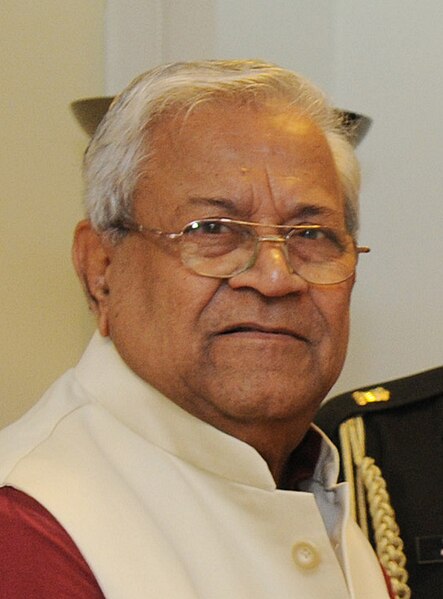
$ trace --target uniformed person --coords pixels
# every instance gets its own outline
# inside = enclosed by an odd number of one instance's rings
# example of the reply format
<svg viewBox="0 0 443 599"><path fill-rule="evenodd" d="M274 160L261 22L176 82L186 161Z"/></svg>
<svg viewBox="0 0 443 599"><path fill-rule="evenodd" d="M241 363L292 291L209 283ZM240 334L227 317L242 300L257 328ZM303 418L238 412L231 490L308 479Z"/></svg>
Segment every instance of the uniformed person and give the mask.
<svg viewBox="0 0 443 599"><path fill-rule="evenodd" d="M354 489L353 511L356 519L367 533L385 567L390 563L390 571L397 579L404 596L408 596L407 586L411 588L413 599L436 599L443 596L443 367L435 369L338 396L325 403L315 421L340 448L342 460L342 477L350 481Z"/></svg>

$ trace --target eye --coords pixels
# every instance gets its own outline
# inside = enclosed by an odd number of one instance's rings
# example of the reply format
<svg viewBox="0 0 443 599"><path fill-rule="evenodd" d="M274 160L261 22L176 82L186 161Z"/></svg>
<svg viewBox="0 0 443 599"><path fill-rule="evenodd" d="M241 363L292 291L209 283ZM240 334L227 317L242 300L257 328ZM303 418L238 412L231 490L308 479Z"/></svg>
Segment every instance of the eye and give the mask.
<svg viewBox="0 0 443 599"><path fill-rule="evenodd" d="M327 241L332 241L336 240L336 236L334 231L321 227L307 227L305 228L297 228L293 229L290 233L290 237L302 241L322 242Z"/></svg>
<svg viewBox="0 0 443 599"><path fill-rule="evenodd" d="M348 236L341 231L325 227L308 227L293 230L289 238L291 243L300 248L305 248L305 251L319 251L326 254L333 253L344 253L349 245Z"/></svg>
<svg viewBox="0 0 443 599"><path fill-rule="evenodd" d="M185 228L184 233L189 236L204 235L213 236L220 235L224 235L232 233L232 228L228 223L222 222L218 220L203 220L199 221L194 221Z"/></svg>
<svg viewBox="0 0 443 599"><path fill-rule="evenodd" d="M307 229L303 229L296 233L298 236L304 239L310 240L314 240L316 241L324 239L327 237L325 229L315 228L311 228Z"/></svg>

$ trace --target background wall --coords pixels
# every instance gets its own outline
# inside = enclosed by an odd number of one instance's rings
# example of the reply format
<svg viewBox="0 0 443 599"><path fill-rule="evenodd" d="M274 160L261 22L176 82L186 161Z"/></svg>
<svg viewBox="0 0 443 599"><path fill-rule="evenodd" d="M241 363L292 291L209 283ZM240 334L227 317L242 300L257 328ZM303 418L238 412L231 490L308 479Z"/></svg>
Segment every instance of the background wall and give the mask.
<svg viewBox="0 0 443 599"><path fill-rule="evenodd" d="M361 258L353 302L353 320L349 355L343 373L331 394L443 364L443 233L443 175L442 162L443 118L440 106L443 100L443 19L440 0L389 0L240 0L132 0L130 10L108 20L106 34L111 48L125 43L134 56L131 31L139 32L145 26L157 34L144 37L150 45L131 62L108 61L106 83L107 93L114 93L138 72L159 62L217 57L262 57L305 74L327 92L336 105L367 114L375 123L358 151L363 170L361 243L373 246L372 253ZM108 0L108 8L127 5L121 0Z"/></svg>
<svg viewBox="0 0 443 599"><path fill-rule="evenodd" d="M374 382L443 364L443 111L443 17L439 0L425 0L419 3L412 0L366 1L342 0L338 3L335 62L336 81L331 90L338 105L346 104L374 117L374 125L359 150L364 174L361 239L373 247L373 253L361 260L353 307L353 326L349 356L338 388Z"/></svg>
<svg viewBox="0 0 443 599"><path fill-rule="evenodd" d="M0 12L0 79L2 92L0 98L1 155L0 218L1 342L0 353L0 426L14 418L34 402L53 379L77 360L92 330L92 323L70 263L70 249L73 227L82 214L80 165L87 138L80 130L69 110L69 104L74 98L103 94L103 32L104 0L40 0L36 2L24 0L2 0Z"/></svg>
<svg viewBox="0 0 443 599"><path fill-rule="evenodd" d="M361 258L354 296L350 352L345 369L333 393L443 364L442 271L443 242L442 159L443 121L440 106L443 99L443 23L440 0L390 0L210 0L41 0L38 4L21 0L2 0L0 76L3 90L0 117L2 123L0 251L3 306L1 312L3 341L0 359L1 424L23 411L58 373L76 360L93 327L69 262L70 233L80 214L81 183L78 170L86 140L66 108L72 99L117 92L136 74L160 62L215 57L262 57L303 73L324 88L337 106L367 113L375 123L358 151L363 167L361 242L372 246L374 252Z"/></svg>

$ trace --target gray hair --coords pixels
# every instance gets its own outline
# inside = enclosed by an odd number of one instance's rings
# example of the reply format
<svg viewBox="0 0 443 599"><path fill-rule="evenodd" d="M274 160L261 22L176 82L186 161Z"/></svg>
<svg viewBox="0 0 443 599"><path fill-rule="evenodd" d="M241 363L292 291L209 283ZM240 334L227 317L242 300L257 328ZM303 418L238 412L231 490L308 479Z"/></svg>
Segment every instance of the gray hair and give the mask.
<svg viewBox="0 0 443 599"><path fill-rule="evenodd" d="M360 183L360 172L353 148L346 136L338 113L326 100L322 92L307 80L295 73L275 65L256 60L207 60L209 61L174 63L157 67L139 76L115 98L90 143L84 158L85 198L87 214L93 225L98 231L118 233L118 227L132 218L132 204L141 165L150 155L150 134L153 128L167 112L184 110L189 112L199 105L212 100L236 100L263 103L276 99L283 100L313 120L324 133L333 155L345 196L346 225L350 233L355 236L358 229L358 198Z"/></svg>

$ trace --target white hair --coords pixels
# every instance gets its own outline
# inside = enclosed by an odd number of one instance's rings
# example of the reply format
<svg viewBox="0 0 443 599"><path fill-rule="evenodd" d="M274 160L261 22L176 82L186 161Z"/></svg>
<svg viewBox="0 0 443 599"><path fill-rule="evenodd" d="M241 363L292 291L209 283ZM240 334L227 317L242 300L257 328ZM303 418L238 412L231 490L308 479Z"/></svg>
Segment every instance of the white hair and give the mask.
<svg viewBox="0 0 443 599"><path fill-rule="evenodd" d="M275 99L286 102L313 120L323 132L329 144L337 169L345 197L346 222L349 232L355 236L358 229L358 198L360 183L359 167L352 145L347 138L338 112L328 103L320 90L298 74L275 65L256 60L207 60L209 61L174 63L157 67L139 76L115 98L90 143L84 158L85 198L87 214L96 230L118 233L119 226L132 219L132 206L141 164L150 156L150 135L154 127L166 113L192 110L198 105L214 100L248 101L263 105Z"/></svg>

